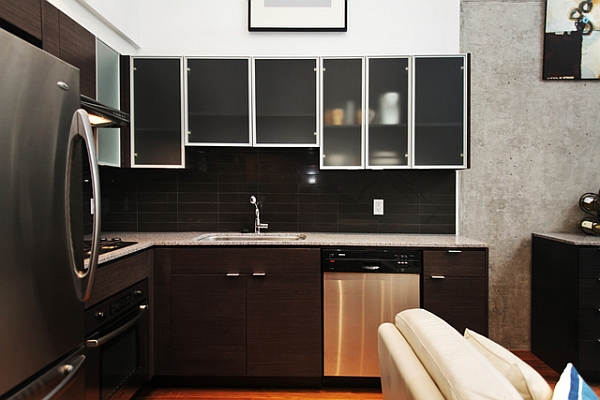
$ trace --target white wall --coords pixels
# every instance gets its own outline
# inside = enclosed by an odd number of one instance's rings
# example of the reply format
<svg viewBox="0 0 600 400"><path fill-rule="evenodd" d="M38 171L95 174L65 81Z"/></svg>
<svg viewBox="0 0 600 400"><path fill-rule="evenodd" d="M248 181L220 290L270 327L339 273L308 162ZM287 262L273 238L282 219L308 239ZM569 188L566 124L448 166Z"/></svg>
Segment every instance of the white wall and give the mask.
<svg viewBox="0 0 600 400"><path fill-rule="evenodd" d="M248 0L134 0L101 2L97 0L48 0L53 4L105 41L110 46L124 54L155 55L346 55L367 54L374 55L455 53L459 51L460 0L434 0L425 4L420 0L348 0L348 32L249 32L247 28L248 22ZM110 28L82 4L95 8L115 29ZM126 35L126 39L114 30Z"/></svg>

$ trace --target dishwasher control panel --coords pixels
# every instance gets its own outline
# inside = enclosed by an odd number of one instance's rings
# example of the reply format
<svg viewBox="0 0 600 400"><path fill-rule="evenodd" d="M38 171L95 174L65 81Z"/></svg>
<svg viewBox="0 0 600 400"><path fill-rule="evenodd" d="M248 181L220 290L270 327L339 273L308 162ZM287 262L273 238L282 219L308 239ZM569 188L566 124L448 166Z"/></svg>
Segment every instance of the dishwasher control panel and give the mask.
<svg viewBox="0 0 600 400"><path fill-rule="evenodd" d="M403 248L323 248L321 251L321 263L323 272L352 272L375 273L421 273L422 265L422 252L419 250L414 250Z"/></svg>

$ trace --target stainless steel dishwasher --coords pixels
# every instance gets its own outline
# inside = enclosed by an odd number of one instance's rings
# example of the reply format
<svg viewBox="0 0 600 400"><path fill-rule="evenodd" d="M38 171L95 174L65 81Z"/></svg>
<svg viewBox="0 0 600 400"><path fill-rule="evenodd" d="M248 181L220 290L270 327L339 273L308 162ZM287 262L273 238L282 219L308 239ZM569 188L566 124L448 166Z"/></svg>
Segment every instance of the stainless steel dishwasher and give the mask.
<svg viewBox="0 0 600 400"><path fill-rule="evenodd" d="M404 309L420 307L420 299L421 251L401 248L323 248L322 254L324 321L324 377L380 377L377 348L377 329L382 322L393 322L396 314Z"/></svg>

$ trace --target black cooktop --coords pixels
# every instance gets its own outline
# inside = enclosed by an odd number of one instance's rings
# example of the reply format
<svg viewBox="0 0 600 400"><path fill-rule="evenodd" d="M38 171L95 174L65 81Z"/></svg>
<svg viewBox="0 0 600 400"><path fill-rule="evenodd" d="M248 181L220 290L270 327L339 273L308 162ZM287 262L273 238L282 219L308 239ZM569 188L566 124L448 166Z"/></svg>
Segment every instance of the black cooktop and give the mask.
<svg viewBox="0 0 600 400"><path fill-rule="evenodd" d="M102 237L100 240L100 253L98 254L103 254L129 246L138 243L136 242L132 242L124 241L120 238L116 237L114 238L110 238ZM84 259L90 257L91 245L91 240L84 240Z"/></svg>

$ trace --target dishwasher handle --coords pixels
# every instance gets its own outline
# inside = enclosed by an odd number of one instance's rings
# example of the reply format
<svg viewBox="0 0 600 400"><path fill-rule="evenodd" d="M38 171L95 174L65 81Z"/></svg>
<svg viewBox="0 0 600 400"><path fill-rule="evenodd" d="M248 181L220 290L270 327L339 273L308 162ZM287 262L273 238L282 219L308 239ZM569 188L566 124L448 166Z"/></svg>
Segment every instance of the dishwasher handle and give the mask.
<svg viewBox="0 0 600 400"><path fill-rule="evenodd" d="M363 270L370 271L376 271L380 269L380 266L378 265L364 265L361 267Z"/></svg>

